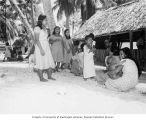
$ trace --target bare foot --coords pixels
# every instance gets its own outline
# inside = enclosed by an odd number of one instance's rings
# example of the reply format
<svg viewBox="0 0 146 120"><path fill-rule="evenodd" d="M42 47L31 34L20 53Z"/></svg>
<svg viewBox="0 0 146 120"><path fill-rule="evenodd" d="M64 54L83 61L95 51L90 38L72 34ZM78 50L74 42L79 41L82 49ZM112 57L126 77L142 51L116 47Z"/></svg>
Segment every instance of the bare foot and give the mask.
<svg viewBox="0 0 146 120"><path fill-rule="evenodd" d="M59 69L58 70L56 67L55 72L60 72Z"/></svg>
<svg viewBox="0 0 146 120"><path fill-rule="evenodd" d="M52 80L56 80L56 79L52 77L48 77L48 79Z"/></svg>
<svg viewBox="0 0 146 120"><path fill-rule="evenodd" d="M42 78L44 79L39 80L42 82L47 82L49 80Z"/></svg>

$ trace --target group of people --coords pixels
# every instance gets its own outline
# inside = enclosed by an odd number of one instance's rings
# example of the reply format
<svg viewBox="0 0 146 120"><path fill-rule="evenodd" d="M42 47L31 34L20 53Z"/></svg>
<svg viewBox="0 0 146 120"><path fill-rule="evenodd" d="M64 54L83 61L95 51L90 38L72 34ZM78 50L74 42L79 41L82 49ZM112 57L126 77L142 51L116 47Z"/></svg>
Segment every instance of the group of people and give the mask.
<svg viewBox="0 0 146 120"><path fill-rule="evenodd" d="M109 50L109 54L105 59L106 70L104 71L103 72L97 80L100 84L102 84L106 86L106 88L117 91L127 91L133 88L138 84L138 80L139 76L140 76L137 62L132 58L132 55L130 49L127 47L120 49L117 47L113 45L112 44Z"/></svg>
<svg viewBox="0 0 146 120"><path fill-rule="evenodd" d="M98 81L94 63L94 54L96 49L94 47L93 43L94 35L90 34L85 37L85 42L79 45L76 51L72 40L70 36L69 29L64 30L64 36L63 38L60 34L60 27L58 27L58 26L54 28L53 34L48 36L48 32L45 26L47 21L46 20L46 16L44 15L40 15L38 19L38 21L37 25L34 30L35 40L35 67L37 70L38 75L41 81L45 82L49 81L43 77L43 73L46 72L48 76L48 79L54 80L56 79L52 77L52 72L59 72L59 69L64 68L64 67L70 69L71 72L76 75L83 75L84 80L90 79L94 79ZM120 50L118 48L114 47L110 47L110 52L109 56L106 57L105 62L106 66L106 70L100 80L106 87L113 90L122 91L126 91L130 89L135 87L138 82L138 68L136 64L132 58L130 49L128 48L124 48Z"/></svg>
<svg viewBox="0 0 146 120"><path fill-rule="evenodd" d="M43 73L46 72L48 76L48 79L54 80L56 79L52 77L52 73L55 72L59 72L59 68L60 69L66 68L71 70L70 71L76 75L82 75L82 73L85 80L86 80L89 78L93 78L96 76L95 71L94 63L93 59L93 55L94 49L92 43L93 40L92 35L90 35L86 36L86 42L80 45L80 46L76 51L72 40L70 36L70 32L67 28L64 32L64 36L62 37L60 33L60 27L56 26L53 31L52 35L48 35L48 31L45 26L47 21L46 20L46 16L44 15L40 15L38 19L38 21L37 25L34 30L35 40L35 50L34 54L35 58L35 67L37 70L38 75L40 79L40 81L44 81L42 82L48 81L43 77Z"/></svg>

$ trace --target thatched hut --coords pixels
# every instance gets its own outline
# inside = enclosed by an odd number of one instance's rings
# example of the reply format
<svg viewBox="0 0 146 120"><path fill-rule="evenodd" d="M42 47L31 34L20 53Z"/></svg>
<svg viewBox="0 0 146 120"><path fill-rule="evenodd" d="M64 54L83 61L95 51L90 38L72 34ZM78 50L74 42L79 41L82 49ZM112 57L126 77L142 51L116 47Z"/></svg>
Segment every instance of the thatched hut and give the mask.
<svg viewBox="0 0 146 120"><path fill-rule="evenodd" d="M104 47L104 41L105 39L109 39L112 41L116 41L120 44L122 45L123 42L129 42L131 50L133 50L133 43L136 42L140 35L142 31L146 33L146 0L136 0L136 1L124 4L124 5L119 6L111 8L107 10L105 10L97 11L96 14L91 17L79 30L75 33L73 38L76 40L83 40L86 34L92 33L95 35L96 47L98 49L97 52L97 60L100 64L104 65L105 52ZM137 50L134 50L133 54L135 58L135 59L139 60L138 54ZM145 37L144 42L146 42L146 34ZM145 71L146 69L146 63L145 64ZM146 45L145 43L145 47L146 49ZM145 53L146 55L146 50ZM145 60L146 61L146 57Z"/></svg>

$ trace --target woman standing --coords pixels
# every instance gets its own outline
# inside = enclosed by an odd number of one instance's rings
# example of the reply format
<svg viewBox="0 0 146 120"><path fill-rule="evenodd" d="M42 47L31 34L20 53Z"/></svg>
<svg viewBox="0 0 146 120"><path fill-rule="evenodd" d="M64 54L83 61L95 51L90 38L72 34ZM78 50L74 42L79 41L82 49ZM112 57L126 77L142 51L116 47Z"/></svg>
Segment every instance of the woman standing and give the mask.
<svg viewBox="0 0 146 120"><path fill-rule="evenodd" d="M106 87L109 89L117 91L126 91L133 88L137 85L138 81L138 69L136 63L132 60L131 53L129 48L123 48L120 52L120 57L122 61L125 60L124 64L123 62L123 67L122 71L123 73L122 77L119 78L115 80L113 80L110 78L109 77L105 83Z"/></svg>
<svg viewBox="0 0 146 120"><path fill-rule="evenodd" d="M60 27L56 26L54 29L52 37L51 35L49 40L51 45L51 49L54 61L55 61L56 65L56 71L60 72L58 71L60 70L58 70L60 66L60 65L63 61L64 60L63 55L64 57L63 52L63 39L61 35L60 34Z"/></svg>
<svg viewBox="0 0 146 120"><path fill-rule="evenodd" d="M64 48L64 59L63 63L65 64L66 68L70 69L70 62L73 55L72 54L73 50L72 52L73 48L73 42L70 36L70 32L69 29L66 29L64 32L63 46Z"/></svg>
<svg viewBox="0 0 146 120"><path fill-rule="evenodd" d="M38 21L37 25L34 30L35 38L36 45L35 46L35 55L36 65L36 69L38 70L37 72L40 79L40 81L44 82L48 81L43 77L43 72L46 71L48 76L48 79L54 80L56 79L52 78L52 70L50 69L55 68L54 60L53 59L48 41L47 36L48 38L48 34L47 31L45 27L46 23L46 16L44 15L40 15L38 19Z"/></svg>

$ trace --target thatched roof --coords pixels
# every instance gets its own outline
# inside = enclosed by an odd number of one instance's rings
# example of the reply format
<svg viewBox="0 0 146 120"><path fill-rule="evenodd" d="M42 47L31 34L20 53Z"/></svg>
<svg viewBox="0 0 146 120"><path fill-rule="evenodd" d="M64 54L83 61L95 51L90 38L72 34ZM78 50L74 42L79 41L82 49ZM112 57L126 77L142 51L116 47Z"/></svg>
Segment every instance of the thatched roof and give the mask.
<svg viewBox="0 0 146 120"><path fill-rule="evenodd" d="M97 11L95 15L94 15L87 21L86 22L75 34L73 38L76 39L80 39L84 38L86 34L92 33L96 36L99 36L105 34L121 32L133 30L136 30L142 28L146 28L146 0L140 0L137 2L131 3L117 7L108 9L108 10Z"/></svg>

